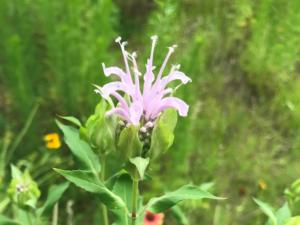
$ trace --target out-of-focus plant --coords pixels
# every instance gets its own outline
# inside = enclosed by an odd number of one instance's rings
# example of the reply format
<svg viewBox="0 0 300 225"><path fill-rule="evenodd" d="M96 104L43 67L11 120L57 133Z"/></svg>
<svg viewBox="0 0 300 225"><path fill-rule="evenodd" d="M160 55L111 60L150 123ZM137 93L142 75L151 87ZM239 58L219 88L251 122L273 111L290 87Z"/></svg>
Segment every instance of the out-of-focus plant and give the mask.
<svg viewBox="0 0 300 225"><path fill-rule="evenodd" d="M8 127L14 134L19 128L21 118L25 118L30 111L37 96L43 100L42 105L43 118L33 124L30 131L38 133L49 130L53 127L53 122L44 118L50 118L57 112L76 111L76 115L82 115L90 111L97 100L91 91L83 87L91 82L95 83L98 77L99 67L99 60L109 61L114 58L114 51L109 50L112 39L115 35L115 27L118 20L118 10L112 0L64 1L27 0L15 1L0 0L0 46L1 50L0 55L0 87L1 91L0 98L0 106L1 110L0 123ZM28 152L39 144L39 139L32 135L27 138L31 139L25 143L23 151L18 154L26 157ZM81 104L82 108L74 107Z"/></svg>
<svg viewBox="0 0 300 225"><path fill-rule="evenodd" d="M268 204L257 199L253 199L259 206L263 213L267 215L269 219L266 223L266 225L295 225L300 224L299 200L300 192L300 181L299 179L294 182L293 182L291 186L284 191L285 196L287 201L284 203L282 207L276 210L273 207Z"/></svg>
<svg viewBox="0 0 300 225"><path fill-rule="evenodd" d="M127 42L122 42L120 37L115 40L121 47L125 65L125 70L117 67L106 67L103 63L103 68L105 76L116 75L120 80L106 84L102 87L96 86L96 90L104 99L97 106L94 115L90 116L84 127L79 120L73 117L63 117L64 121L71 123L71 127L59 121L56 122L64 134L66 143L79 163L79 170L70 170L54 169L60 174L80 188L95 194L102 204L102 225L110 224L106 208L115 216L113 224L123 225L148 224L144 218L151 214L153 219L157 218L158 222L162 223L161 213L173 207L183 200L192 199L201 199L206 198L219 199L200 186L190 185L183 186L175 191L167 193L163 196L152 198L144 205L139 185L146 177L147 169L154 158L160 157L172 145L174 138L173 132L177 122L177 110L180 116L186 116L188 111L188 105L180 99L172 96L178 87L191 81L183 72L179 71L179 66L173 65L168 74L164 76L166 65L176 46L170 47L166 57L155 78L154 73L155 67L153 63L154 51L158 36L153 36L150 56L146 64L146 70L143 76L138 67L136 60L136 53L130 53L124 49ZM116 153L119 157L120 171L108 178L105 172L107 154L111 154L116 147ZM176 80L181 83L174 88L166 88L169 83ZM117 104L113 103L112 96L117 100ZM133 69L130 69L129 63L131 63Z"/></svg>
<svg viewBox="0 0 300 225"><path fill-rule="evenodd" d="M267 215L269 219L266 223L266 225L285 225L287 221L291 218L291 212L289 207L287 203L286 203L280 208L276 210L275 210L268 204L257 199L254 199L254 200L259 206L263 213Z"/></svg>
<svg viewBox="0 0 300 225"><path fill-rule="evenodd" d="M8 193L13 202L14 203L18 205L20 207L27 207L36 208L36 204L38 199L40 196L40 190L39 190L36 182L32 180L32 179L27 170L23 173L14 166L12 164L11 168L12 172L12 179L8 188Z"/></svg>
<svg viewBox="0 0 300 225"><path fill-rule="evenodd" d="M40 198L41 193L36 182L32 178L29 173L27 169L23 172L13 165L11 165L11 169L12 179L7 189L8 196L10 196L13 215L12 219L0 214L0 224L27 225L33 225L37 224L46 225L52 220L51 216L53 211L53 213L57 213L57 210L52 210L54 206L59 200L68 187L70 183L66 182L59 185L55 185L50 187L46 200L43 204L38 204L39 196Z"/></svg>
<svg viewBox="0 0 300 225"><path fill-rule="evenodd" d="M6 166L10 163L11 159L15 152L17 148L23 139L33 121L34 118L37 112L40 105L39 101L37 101L35 105L33 107L25 122L25 123L18 135L14 136L9 132L7 132L2 141L2 148L0 154L0 185L1 185L5 176L5 172Z"/></svg>
<svg viewBox="0 0 300 225"><path fill-rule="evenodd" d="M291 186L284 191L285 196L290 206L293 213L297 215L300 215L300 179L294 181Z"/></svg>

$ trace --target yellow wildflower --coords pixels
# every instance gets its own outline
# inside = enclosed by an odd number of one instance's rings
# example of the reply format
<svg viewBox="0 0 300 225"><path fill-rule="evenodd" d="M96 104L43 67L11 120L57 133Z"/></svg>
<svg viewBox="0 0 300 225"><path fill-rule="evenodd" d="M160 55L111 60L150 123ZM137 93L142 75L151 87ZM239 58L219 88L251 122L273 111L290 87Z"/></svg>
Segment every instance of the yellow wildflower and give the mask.
<svg viewBox="0 0 300 225"><path fill-rule="evenodd" d="M55 133L48 133L50 134L46 134L44 137L45 144L48 149L53 149L53 150L57 149L61 147L61 143L60 139L59 134Z"/></svg>
<svg viewBox="0 0 300 225"><path fill-rule="evenodd" d="M266 190L267 189L267 185L265 181L264 180L260 180L258 183L259 188L262 190Z"/></svg>

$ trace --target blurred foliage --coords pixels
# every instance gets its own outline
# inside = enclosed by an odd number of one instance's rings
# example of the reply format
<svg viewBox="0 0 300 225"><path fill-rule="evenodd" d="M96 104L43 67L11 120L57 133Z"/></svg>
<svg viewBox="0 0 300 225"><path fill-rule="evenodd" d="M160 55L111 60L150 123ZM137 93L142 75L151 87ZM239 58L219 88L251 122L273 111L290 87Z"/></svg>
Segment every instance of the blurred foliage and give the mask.
<svg viewBox="0 0 300 225"><path fill-rule="evenodd" d="M129 40L131 49L138 49L140 66L143 66L150 50L150 35L157 34L159 38L154 64L159 65L167 51L166 47L176 43L178 47L171 62L181 63L181 69L193 79L192 83L180 89L178 94L190 104L189 117L179 119L173 148L152 166L152 173L157 175L152 186L145 185L144 190L155 193L165 189L162 183L168 183L172 188L191 180L195 183L215 181L215 192L228 198L225 202L216 206L205 202L186 205L191 224L212 224L216 225L263 224L264 218L252 201L251 196L262 198L272 204L280 205L282 191L299 176L300 126L300 2L296 0L158 0L154 1L142 0L115 1L107 0L51 0L0 0L0 135L16 135L23 125L36 99L43 99L39 111L12 160L16 162L22 157L29 159L42 157L44 149L42 139L43 135L55 129L53 119L56 114L71 114L83 118L91 112L99 97L93 93L92 83L102 84L106 79L101 70L101 61L109 65L121 61L119 50L113 41L119 35ZM97 213L92 208L95 204L79 204L92 200L85 195L70 196L76 199L74 210ZM58 156L63 161L68 159L69 154L64 147L61 151L50 152L54 162ZM81 214L74 219L78 223L85 220ZM52 161L48 159L46 168L50 171ZM265 183L264 188L260 184L261 180Z"/></svg>

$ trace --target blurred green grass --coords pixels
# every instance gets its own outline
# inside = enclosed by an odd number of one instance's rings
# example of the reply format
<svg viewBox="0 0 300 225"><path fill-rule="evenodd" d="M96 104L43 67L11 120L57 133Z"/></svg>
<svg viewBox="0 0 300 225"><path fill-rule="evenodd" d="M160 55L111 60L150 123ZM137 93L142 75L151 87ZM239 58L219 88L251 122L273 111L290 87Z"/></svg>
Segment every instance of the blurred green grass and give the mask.
<svg viewBox="0 0 300 225"><path fill-rule="evenodd" d="M212 224L217 225L228 224L263 224L260 214L251 199L252 196L262 197L272 203L281 202L283 189L299 176L300 142L299 134L300 122L300 27L299 0L267 0L184 0L148 1L74 0L54 1L38 0L0 0L0 127L0 133L2 137L8 132L16 133L21 128L36 100L41 99L41 107L30 129L14 157L13 162L34 154L42 154L41 151L33 152L43 144L41 136L56 129L53 120L56 114L74 115L83 119L91 112L99 97L93 93L92 83L102 84L106 81L101 69L101 63L122 65L119 49L113 41L119 35L129 40L129 49L138 50L140 66L142 67L149 52L150 36L156 33L159 37L155 61L158 66L167 51L166 47L175 43L179 45L172 60L173 63L181 63L182 70L193 79L192 83L180 89L178 94L190 104L189 117L180 119L177 129L175 143L171 150L153 168L152 174L159 175L147 189L151 195L165 189L165 182L172 188L191 180L196 183L214 181L217 194L229 198L223 203L219 203L217 211L214 205L190 203L186 205L191 224ZM257 184L262 180L267 184L266 190L261 190ZM220 212L225 218L222 223L217 219ZM66 158L67 153L52 153ZM79 222L82 216L78 216Z"/></svg>

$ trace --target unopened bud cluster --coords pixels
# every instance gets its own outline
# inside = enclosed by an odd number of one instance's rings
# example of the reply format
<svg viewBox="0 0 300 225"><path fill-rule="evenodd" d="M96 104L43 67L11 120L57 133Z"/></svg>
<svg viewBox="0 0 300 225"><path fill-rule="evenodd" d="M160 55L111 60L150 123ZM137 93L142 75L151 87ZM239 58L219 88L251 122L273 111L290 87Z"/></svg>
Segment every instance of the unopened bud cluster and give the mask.
<svg viewBox="0 0 300 225"><path fill-rule="evenodd" d="M32 179L27 170L23 172L13 165L11 166L12 170L12 179L8 187L7 192L12 201L13 202L22 207L29 206L33 208L35 208L38 199L40 195L40 192L37 183Z"/></svg>
<svg viewBox="0 0 300 225"><path fill-rule="evenodd" d="M20 183L16 185L16 190L17 192L22 193L27 192L29 189L29 184L26 184Z"/></svg>
<svg viewBox="0 0 300 225"><path fill-rule="evenodd" d="M151 137L154 126L154 122L153 121L149 121L144 124L144 125L140 127L138 134L139 140L143 143L142 156L145 156L149 149L150 149L151 143ZM120 120L116 129L116 137L120 137L119 136L123 129L130 125L130 124L125 121L121 120Z"/></svg>
<svg viewBox="0 0 300 225"><path fill-rule="evenodd" d="M140 128L139 133L139 138L142 143L143 143L142 156L145 156L149 149L150 149L151 143L151 136L154 125L155 124L151 121L149 121L146 123Z"/></svg>

